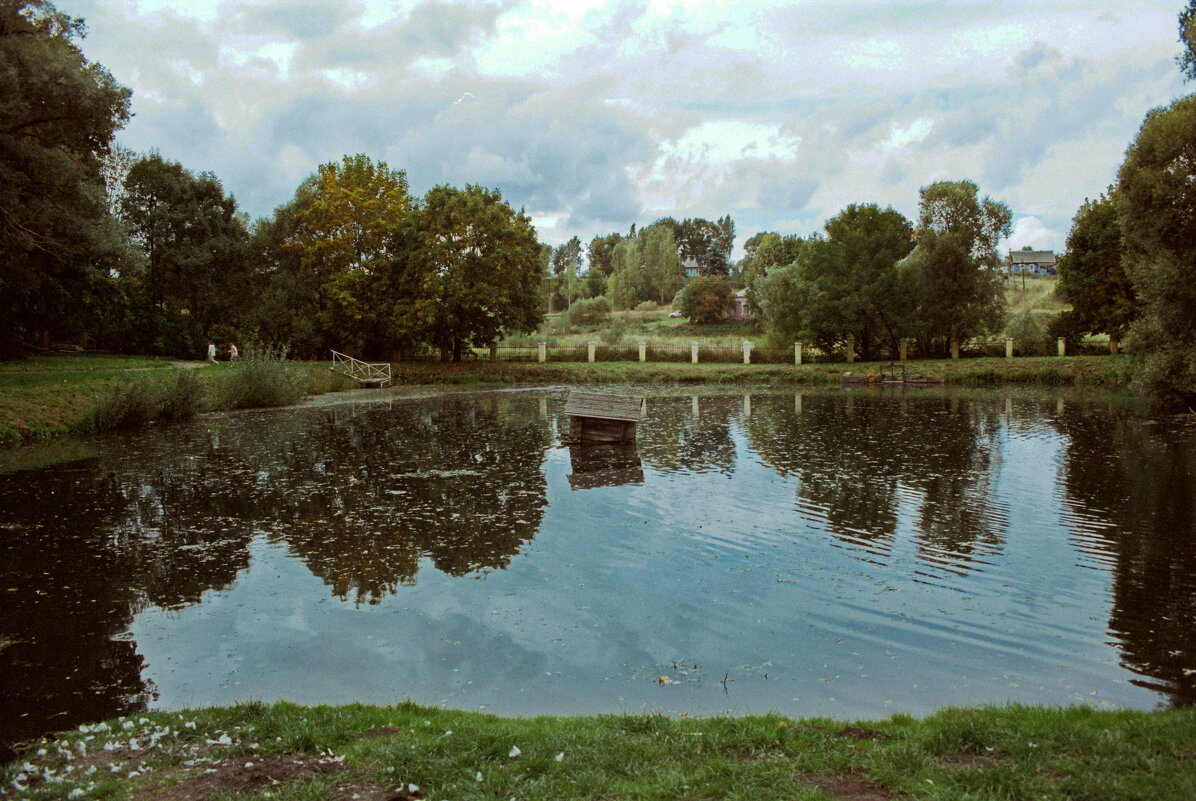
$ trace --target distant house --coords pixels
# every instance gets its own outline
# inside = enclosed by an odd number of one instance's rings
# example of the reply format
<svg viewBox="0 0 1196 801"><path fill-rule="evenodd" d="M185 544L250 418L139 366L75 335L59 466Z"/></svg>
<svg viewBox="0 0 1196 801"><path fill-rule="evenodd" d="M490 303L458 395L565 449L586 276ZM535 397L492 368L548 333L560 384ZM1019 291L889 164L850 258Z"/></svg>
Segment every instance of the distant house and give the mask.
<svg viewBox="0 0 1196 801"><path fill-rule="evenodd" d="M692 257L687 257L682 260L681 265L685 275L688 278L700 276L700 266L697 260Z"/></svg>
<svg viewBox="0 0 1196 801"><path fill-rule="evenodd" d="M1018 274L1042 275L1051 276L1056 275L1056 254L1050 251L1011 250L1007 259L1006 272L1011 275Z"/></svg>
<svg viewBox="0 0 1196 801"><path fill-rule="evenodd" d="M733 303L729 315L729 319L736 322L750 319L751 315L746 296L746 289L741 289L734 294L733 299Z"/></svg>

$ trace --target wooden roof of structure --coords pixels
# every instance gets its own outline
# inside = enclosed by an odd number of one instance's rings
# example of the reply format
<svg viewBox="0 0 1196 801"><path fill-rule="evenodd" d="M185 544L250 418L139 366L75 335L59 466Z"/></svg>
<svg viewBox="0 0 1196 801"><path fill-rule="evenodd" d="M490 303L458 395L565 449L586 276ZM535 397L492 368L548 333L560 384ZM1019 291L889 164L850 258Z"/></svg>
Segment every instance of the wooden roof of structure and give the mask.
<svg viewBox="0 0 1196 801"><path fill-rule="evenodd" d="M572 417L581 417L638 422L641 415L642 397L622 396L601 393L571 392L565 408L565 413Z"/></svg>

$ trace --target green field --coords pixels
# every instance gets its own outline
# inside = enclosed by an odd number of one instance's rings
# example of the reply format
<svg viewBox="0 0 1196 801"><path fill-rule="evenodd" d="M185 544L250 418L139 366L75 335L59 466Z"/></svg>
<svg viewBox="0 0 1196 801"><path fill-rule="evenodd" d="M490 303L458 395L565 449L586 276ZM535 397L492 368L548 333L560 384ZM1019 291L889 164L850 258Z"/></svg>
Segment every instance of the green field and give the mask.
<svg viewBox="0 0 1196 801"><path fill-rule="evenodd" d="M306 707L256 704L170 713L148 713L78 730L22 750L0 777L6 787L29 799L332 799L386 801L401 799L644 799L795 799L992 801L1014 799L1090 799L1094 801L1185 801L1196 796L1196 712L1190 709L1146 712L1020 707L946 709L921 720L899 715L882 721L847 722L776 715L673 719L661 715L513 718L400 704L393 707Z"/></svg>

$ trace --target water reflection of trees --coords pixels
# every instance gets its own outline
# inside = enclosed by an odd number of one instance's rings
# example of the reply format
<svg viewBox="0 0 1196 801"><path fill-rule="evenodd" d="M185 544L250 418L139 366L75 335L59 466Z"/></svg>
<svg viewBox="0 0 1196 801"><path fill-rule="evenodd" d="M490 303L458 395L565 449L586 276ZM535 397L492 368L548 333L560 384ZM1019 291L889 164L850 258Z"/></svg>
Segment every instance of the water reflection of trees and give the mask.
<svg viewBox="0 0 1196 801"><path fill-rule="evenodd" d="M402 584L413 583L423 557L444 572L459 576L503 567L538 530L546 503L546 481L540 469L550 437L547 422L536 415L536 399L482 402L452 398L396 405L394 412L374 411L340 423L332 411L212 418L195 426L120 438L97 459L0 477L0 580L7 591L0 609L0 637L11 643L0 650L0 727L4 742L144 708L153 691L141 681L142 662L134 643L120 638L138 612L151 605L171 609L197 602L205 591L229 587L250 560L249 544L259 532L288 547L342 599L375 602Z"/></svg>
<svg viewBox="0 0 1196 801"><path fill-rule="evenodd" d="M1004 542L1005 512L994 504L992 486L997 469L999 416L990 406L939 396L809 394L802 396L754 396L747 428L754 449L765 463L782 474L799 478L798 506L825 519L829 530L842 540L863 545L873 553L888 551L903 506L918 509L917 546L924 560L950 570L966 569L978 557L998 551Z"/></svg>
<svg viewBox="0 0 1196 801"><path fill-rule="evenodd" d="M695 395L679 397L652 397L648 399L646 422L639 427L638 436L639 454L646 463L658 469L673 471L704 472L717 471L729 474L733 468L736 450L731 434L732 421L742 412L742 398L729 396L699 397Z"/></svg>
<svg viewBox="0 0 1196 801"><path fill-rule="evenodd" d="M1069 441L1064 464L1067 497L1074 509L1069 521L1079 548L1091 556L1111 563L1113 604L1109 626L1120 642L1123 664L1143 677L1135 683L1167 695L1176 706L1196 706L1196 427L1180 418L1151 422L1127 414L1075 405L1057 417L1057 424Z"/></svg>

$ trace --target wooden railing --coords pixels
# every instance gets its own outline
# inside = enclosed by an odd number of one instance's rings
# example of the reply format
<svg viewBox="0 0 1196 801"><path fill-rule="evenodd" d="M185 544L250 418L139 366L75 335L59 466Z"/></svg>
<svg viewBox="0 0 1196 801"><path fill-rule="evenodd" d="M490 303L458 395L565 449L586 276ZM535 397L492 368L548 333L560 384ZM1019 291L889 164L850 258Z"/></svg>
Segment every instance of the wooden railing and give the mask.
<svg viewBox="0 0 1196 801"><path fill-rule="evenodd" d="M391 365L387 363L367 363L343 353L332 350L333 365L330 369L357 381L364 386L384 386L392 381Z"/></svg>

